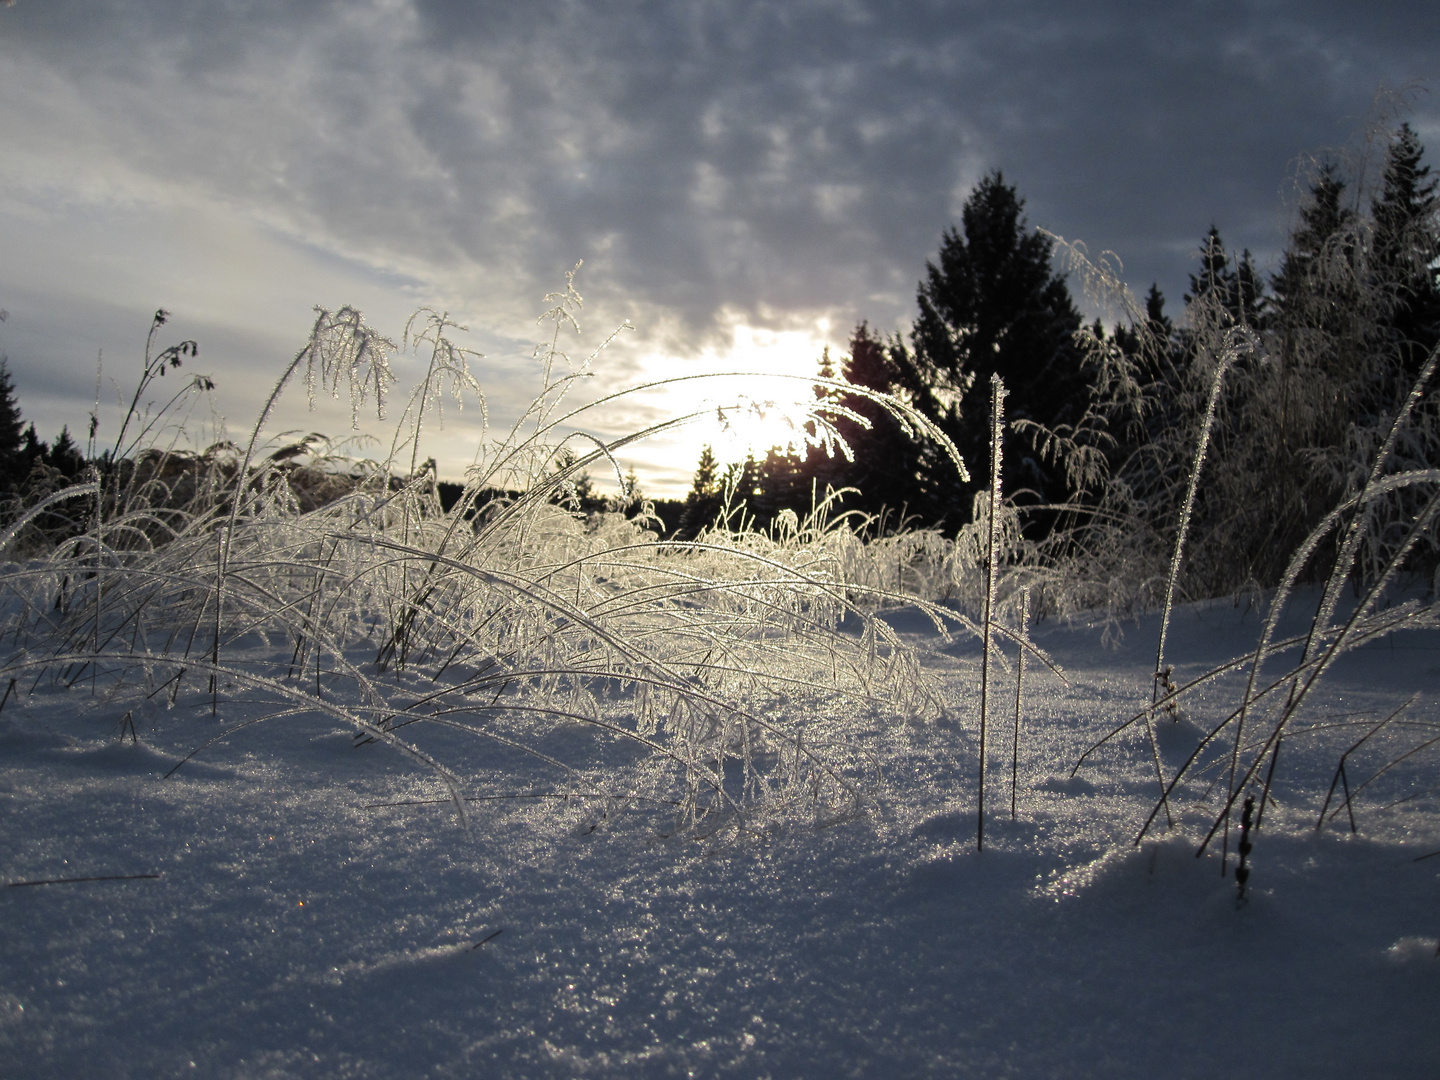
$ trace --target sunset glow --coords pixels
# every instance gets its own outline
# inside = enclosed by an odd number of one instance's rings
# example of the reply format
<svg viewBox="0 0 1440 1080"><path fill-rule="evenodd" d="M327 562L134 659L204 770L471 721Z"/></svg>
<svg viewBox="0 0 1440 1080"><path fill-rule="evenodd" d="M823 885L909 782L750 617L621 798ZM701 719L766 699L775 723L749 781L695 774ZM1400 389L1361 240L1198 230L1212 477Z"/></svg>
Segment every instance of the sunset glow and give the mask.
<svg viewBox="0 0 1440 1080"><path fill-rule="evenodd" d="M665 497L683 497L703 448L709 444L721 465L743 461L748 454L762 460L772 447L804 446L803 422L815 401L812 379L818 374L821 355L829 346L833 364L838 361L837 345L831 340L832 321L822 315L803 327L775 330L743 324L734 325L729 348L714 348L681 367L658 356L645 363L659 378L671 374L710 374L715 376L681 383L665 392L665 409L674 415L707 411L709 415L671 435L658 438L627 453L627 459L633 460L648 492Z"/></svg>

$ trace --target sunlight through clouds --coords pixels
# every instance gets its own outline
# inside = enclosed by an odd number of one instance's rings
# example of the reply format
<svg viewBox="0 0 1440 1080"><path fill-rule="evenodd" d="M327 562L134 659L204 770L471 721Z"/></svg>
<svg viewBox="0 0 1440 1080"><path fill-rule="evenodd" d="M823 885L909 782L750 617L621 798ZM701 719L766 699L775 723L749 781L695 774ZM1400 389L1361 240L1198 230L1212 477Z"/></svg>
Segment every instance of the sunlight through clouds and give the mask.
<svg viewBox="0 0 1440 1080"><path fill-rule="evenodd" d="M977 178L998 167L1024 193L1031 222L1123 255L1130 279L1180 297L1197 237L1216 220L1233 246L1270 258L1286 226L1273 211L1275 187L1298 152L1344 141L1381 85L1404 86L1434 66L1401 12L1322 2L1241 10L1223 24L1186 8L1138 18L1126 5L939 8L861 3L608 5L540 2L516 8L448 0L357 0L353 3L196 5L182 0L26 0L0 9L0 300L11 316L0 332L23 405L46 439L91 407L95 352L128 357L152 309L166 305L198 340L222 390L249 393L297 343L314 305L356 304L382 332L397 336L414 306L435 306L468 326L487 361L476 370L499 415L517 408L541 300L580 259L586 341L628 321L635 328L597 370L595 389L720 368L811 375L826 343L839 350L858 321L903 333L925 265ZM682 495L702 443L733 441L736 454L790 438L779 409L740 432L687 430L685 443L635 449L635 465L651 492ZM444 471L458 476L476 433L461 425L434 449ZM1414 126L1433 141L1435 105L1413 94ZM747 385L751 399L780 402L793 391ZM684 409L713 393L689 388L673 404Z"/></svg>
<svg viewBox="0 0 1440 1080"><path fill-rule="evenodd" d="M659 484L682 495L704 445L710 445L720 463L742 462L748 453L762 460L771 447L802 446L805 439L800 427L815 398L812 382L826 347L831 349L832 363L839 363L831 318L821 314L805 325L776 330L737 321L731 324L729 341L710 347L684 365L684 374L716 376L682 384L666 392L666 408L677 414L694 412L703 414L694 423L655 446L648 464ZM644 361L645 366L658 372L681 372L672 360L653 355Z"/></svg>

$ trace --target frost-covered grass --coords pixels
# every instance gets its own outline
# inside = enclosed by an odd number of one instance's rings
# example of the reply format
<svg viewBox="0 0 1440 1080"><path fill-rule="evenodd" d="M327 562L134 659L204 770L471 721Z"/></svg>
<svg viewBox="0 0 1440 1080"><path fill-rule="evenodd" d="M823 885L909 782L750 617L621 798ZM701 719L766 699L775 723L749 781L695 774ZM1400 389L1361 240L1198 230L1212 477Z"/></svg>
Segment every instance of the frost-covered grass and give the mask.
<svg viewBox="0 0 1440 1080"><path fill-rule="evenodd" d="M1002 1076L1430 1076L1440 1047L1430 1020L1439 1001L1440 794L1434 781L1440 649L1433 596L1401 573L1405 543L1356 596L1345 589L1372 503L1403 482L1381 473L1324 525L1338 568L1317 587L1301 584L1307 552L1260 606L1172 605L1118 629L1112 613L1026 627L1027 586L1066 606L1055 568L1024 560L1013 511L998 498L954 540L923 532L868 539L826 502L761 534L730 517L689 544L666 542L618 512L584 519L566 508L567 486L628 442L573 434L600 403L569 404L587 369L558 350L574 293L551 308L558 335L539 350L543 388L525 417L483 442L464 499L445 514L420 456L423 428L443 390L479 405L465 356L438 315L415 324L432 361L378 463L321 461L312 440L269 448L262 415L246 444L137 456L123 442L93 480L32 511L2 538L30 556L0 574L0 796L5 805L0 973L0 1073L6 1076L951 1075ZM297 380L371 404L388 389L390 344L348 311L324 313L271 399ZM1237 801L1261 799L1243 904L1233 877ZM294 477L297 458L331 487L307 503ZM977 777L990 791L983 853L977 853ZM1153 692L1160 637L1174 695ZM837 406L820 404L809 429L823 443ZM926 421L886 398L885 406L922 431ZM1028 648L1021 694L1016 642Z"/></svg>
<svg viewBox="0 0 1440 1080"><path fill-rule="evenodd" d="M572 406L567 399L590 369L559 351L559 334L578 299L571 290L554 298L555 337L539 349L541 392L508 431L483 436L462 498L446 513L419 456L423 423L445 390L485 407L445 318L427 313L405 335L431 354L427 372L401 415L383 461L351 464L339 496L307 509L296 490L295 459L314 456L312 439L268 451L263 436L273 407L292 381L351 397L355 410L386 401L393 347L351 310L320 312L310 339L282 375L246 443L213 446L200 456L136 448L130 430L163 431L163 416L145 416L137 403L94 478L31 508L0 540L15 544L47 522L54 545L0 577L1 680L23 697L48 684L105 695L122 713L204 689L216 717L237 694L266 706L239 724L277 727L317 712L428 767L444 784L462 821L468 813L472 763L515 751L533 753L573 784L588 762L557 758L540 747L554 728L577 724L629 746L645 767L583 779L589 793L646 797L674 808L673 830L755 829L776 818L838 819L861 812L866 751L835 740L812 719L835 694L907 718L937 711L940 701L912 654L872 612L898 593L865 570L873 557L848 529L828 523L829 503L771 535L719 525L691 543L662 543L643 514L581 517L569 509L569 492L584 467L610 463L621 446L702 413L608 442L583 433L582 422L622 394ZM141 390L188 352L150 352ZM819 442L834 436L819 403L809 420ZM927 423L897 401L881 402L922 430ZM864 626L858 637L840 632L847 619Z"/></svg>

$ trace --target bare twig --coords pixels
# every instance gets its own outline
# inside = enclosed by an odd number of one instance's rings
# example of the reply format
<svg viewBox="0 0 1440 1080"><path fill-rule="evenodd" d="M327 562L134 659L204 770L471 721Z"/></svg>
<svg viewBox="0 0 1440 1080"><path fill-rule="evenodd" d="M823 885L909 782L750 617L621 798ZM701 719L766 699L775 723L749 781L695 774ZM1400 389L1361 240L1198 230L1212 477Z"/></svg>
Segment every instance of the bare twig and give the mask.
<svg viewBox="0 0 1440 1080"><path fill-rule="evenodd" d="M162 875L155 873L148 874L116 875L22 881L7 883L8 888L94 882L159 879Z"/></svg>

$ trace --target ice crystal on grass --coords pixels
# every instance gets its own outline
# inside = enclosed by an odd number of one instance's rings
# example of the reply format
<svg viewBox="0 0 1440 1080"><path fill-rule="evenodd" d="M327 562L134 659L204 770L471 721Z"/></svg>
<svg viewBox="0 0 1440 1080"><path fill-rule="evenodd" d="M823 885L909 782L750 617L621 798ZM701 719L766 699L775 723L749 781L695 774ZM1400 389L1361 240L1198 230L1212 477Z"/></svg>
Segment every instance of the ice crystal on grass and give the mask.
<svg viewBox="0 0 1440 1080"><path fill-rule="evenodd" d="M405 408L386 459L371 468L334 456L319 435L264 452L265 426L289 380L301 373L307 392L349 393L354 417L368 404L383 415L394 346L351 308L319 312L309 340L278 380L244 447L197 455L145 450L113 462L109 474L50 497L11 525L7 540L43 515L72 511L49 552L4 577L6 656L0 678L102 689L120 705L207 691L216 714L233 694L269 706L245 727L323 717L349 725L360 743L382 743L411 756L443 781L461 814L477 789L478 764L498 753L526 753L547 762L557 782L589 796L636 795L676 808L675 829L710 832L779 817L829 820L857 812L867 793L857 750L826 730L826 707L839 695L868 702L893 718L938 712L938 701L916 659L873 610L930 583L923 550L898 551L894 576L875 572L891 556L886 544L867 551L849 528L829 522L825 507L770 534L719 522L690 543L669 542L618 513L587 520L562 505L567 477L646 433L606 441L579 429L586 415L621 395L568 407L566 400L596 356L574 365L558 349L561 328L576 329L574 283L549 299L556 333L538 349L544 379L534 402L508 432L483 442L460 500L447 513L419 456L424 424L443 392L484 403L446 316L422 311L404 339L431 352L426 374ZM591 767L599 745L568 730L634 746L643 765L602 777ZM325 497L304 498L325 477ZM831 430L818 402L819 430Z"/></svg>

